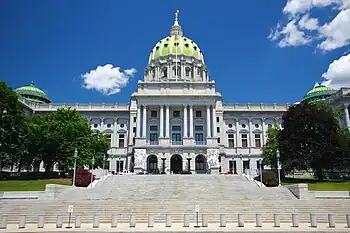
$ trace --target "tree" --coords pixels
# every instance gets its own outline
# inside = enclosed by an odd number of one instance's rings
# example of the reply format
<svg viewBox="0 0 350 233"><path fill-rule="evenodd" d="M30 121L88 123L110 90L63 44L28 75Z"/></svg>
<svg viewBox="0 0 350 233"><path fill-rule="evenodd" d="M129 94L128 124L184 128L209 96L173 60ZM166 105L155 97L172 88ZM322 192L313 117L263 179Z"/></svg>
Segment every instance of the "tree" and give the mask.
<svg viewBox="0 0 350 233"><path fill-rule="evenodd" d="M283 116L282 128L279 139L281 151L281 160L283 167L286 171L314 169L313 170L320 181L323 179L323 170L333 168L337 157L337 152L339 149L339 125L331 106L324 102L314 104L304 103L291 106Z"/></svg>
<svg viewBox="0 0 350 233"><path fill-rule="evenodd" d="M2 81L0 81L0 170L3 168L8 168L17 165L21 155L21 150L24 148L21 148L24 123L23 111L22 106L18 100L18 97L16 93Z"/></svg>
<svg viewBox="0 0 350 233"><path fill-rule="evenodd" d="M26 164L34 163L36 161L43 161L46 174L47 173L52 170L54 164L58 164L60 170L66 171L74 166L74 151L76 147L78 151L78 166L89 166L94 156L97 165L102 164L103 158L109 147L109 143L105 137L100 133L93 133L90 124L87 119L83 118L76 110L60 108L55 112L41 116L33 116L28 122L28 126L26 138L27 140L27 146L30 156L27 156Z"/></svg>
<svg viewBox="0 0 350 233"><path fill-rule="evenodd" d="M276 154L278 146L279 145L278 140L280 129L279 125L277 124L276 123L273 127L269 127L267 132L268 138L265 144L262 149L263 155L264 160L263 163L270 166L272 168L278 169L277 168L277 161Z"/></svg>
<svg viewBox="0 0 350 233"><path fill-rule="evenodd" d="M349 172L350 166L350 132L348 128L344 128L343 130L342 128L339 134L339 146L340 144L339 150L339 154L334 161L335 165L336 168L340 170L344 170Z"/></svg>

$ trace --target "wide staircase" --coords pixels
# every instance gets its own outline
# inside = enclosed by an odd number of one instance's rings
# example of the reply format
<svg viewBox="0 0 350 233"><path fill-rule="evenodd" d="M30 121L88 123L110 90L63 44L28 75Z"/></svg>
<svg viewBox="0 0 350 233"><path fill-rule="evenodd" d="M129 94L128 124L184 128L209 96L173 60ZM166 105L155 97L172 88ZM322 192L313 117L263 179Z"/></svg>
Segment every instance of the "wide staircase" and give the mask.
<svg viewBox="0 0 350 233"><path fill-rule="evenodd" d="M152 213L156 222L163 222L167 214L172 216L173 222L183 222L183 214L190 214L191 221L194 222L196 217L195 206L199 205L200 214L208 214L209 222L219 222L219 214L226 214L229 222L236 222L238 213L243 214L246 222L255 222L255 213L261 213L264 221L273 222L273 214L280 214L281 222L291 222L291 213L298 213L300 222L309 222L309 214L314 213L318 215L318 222L327 222L327 214L333 213L337 222L346 222L345 215L350 211L350 200L338 200L334 199L318 200L297 200L286 187L261 188L253 181L249 181L244 176L219 175L138 175L136 176L110 176L104 181L99 183L93 188L70 188L65 190L54 200L49 201L39 200L0 200L0 213L7 214L9 223L17 223L21 214L26 216L28 222L36 223L38 215L45 215L45 223L54 223L58 214L68 217L68 205L74 205L74 211L73 216L80 215L83 223L91 223L94 214L99 214L101 222L111 222L111 215L116 215L119 222L127 222L131 214L135 214L137 222L147 222L147 216Z"/></svg>

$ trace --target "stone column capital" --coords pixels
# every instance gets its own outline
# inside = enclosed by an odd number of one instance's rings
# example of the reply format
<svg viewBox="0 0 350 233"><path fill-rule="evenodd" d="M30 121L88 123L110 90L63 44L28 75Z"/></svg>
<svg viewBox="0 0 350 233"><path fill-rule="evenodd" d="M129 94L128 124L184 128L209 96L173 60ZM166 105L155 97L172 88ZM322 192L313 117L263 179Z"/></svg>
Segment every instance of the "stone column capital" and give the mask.
<svg viewBox="0 0 350 233"><path fill-rule="evenodd" d="M182 104L183 107L186 108L190 105L188 104Z"/></svg>

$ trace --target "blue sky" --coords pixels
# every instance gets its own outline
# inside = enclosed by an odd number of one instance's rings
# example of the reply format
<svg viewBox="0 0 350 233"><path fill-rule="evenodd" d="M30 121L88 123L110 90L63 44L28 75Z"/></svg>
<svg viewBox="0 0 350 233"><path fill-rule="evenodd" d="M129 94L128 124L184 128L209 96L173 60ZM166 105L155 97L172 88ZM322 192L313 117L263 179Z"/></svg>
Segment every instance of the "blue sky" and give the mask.
<svg viewBox="0 0 350 233"><path fill-rule="evenodd" d="M350 86L350 68L349 41L350 37L346 15L350 19L350 0L319 0L264 1L258 0L228 1L163 1L159 0L139 1L132 0L122 1L74 1L68 0L48 1L2 0L0 4L0 78L14 88L29 84L31 80L47 93L55 103L95 102L128 102L131 94L137 90L137 80L143 79L143 71L147 64L149 53L157 41L168 35L173 22L175 9L180 9L179 21L186 36L194 40L201 48L212 79L216 80L218 91L222 93L225 102L274 103L292 103L301 99L305 93L313 87L316 82L325 81L322 75L330 80L326 83L334 87ZM138 71L117 94L106 95L98 91L84 88L81 75L109 63L121 70L134 68ZM345 38L336 38L341 34ZM303 4L309 1L308 5Z"/></svg>

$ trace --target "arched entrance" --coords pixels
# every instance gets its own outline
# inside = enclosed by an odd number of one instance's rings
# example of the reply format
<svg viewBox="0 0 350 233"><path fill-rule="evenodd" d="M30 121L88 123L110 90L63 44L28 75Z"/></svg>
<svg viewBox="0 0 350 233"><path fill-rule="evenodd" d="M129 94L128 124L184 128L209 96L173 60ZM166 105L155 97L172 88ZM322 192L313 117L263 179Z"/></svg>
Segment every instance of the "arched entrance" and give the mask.
<svg viewBox="0 0 350 233"><path fill-rule="evenodd" d="M158 168L158 161L157 156L153 155L149 155L147 159L147 172L150 173L155 174L159 173Z"/></svg>
<svg viewBox="0 0 350 233"><path fill-rule="evenodd" d="M182 165L183 165L182 157L180 155L176 154L177 155L173 155L171 158L170 164L170 168L172 173L176 174L182 171L183 169Z"/></svg>
<svg viewBox="0 0 350 233"><path fill-rule="evenodd" d="M195 159L195 169L196 173L206 173L207 171L207 161L205 156L203 155L197 155Z"/></svg>

